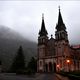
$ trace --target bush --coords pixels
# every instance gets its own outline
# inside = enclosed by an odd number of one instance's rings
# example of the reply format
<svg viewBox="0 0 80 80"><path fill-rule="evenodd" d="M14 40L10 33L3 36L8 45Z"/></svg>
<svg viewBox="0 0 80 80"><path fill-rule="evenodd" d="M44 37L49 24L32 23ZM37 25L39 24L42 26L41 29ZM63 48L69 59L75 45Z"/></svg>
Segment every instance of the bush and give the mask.
<svg viewBox="0 0 80 80"><path fill-rule="evenodd" d="M29 68L26 73L27 75L31 75L32 73L32 72Z"/></svg>

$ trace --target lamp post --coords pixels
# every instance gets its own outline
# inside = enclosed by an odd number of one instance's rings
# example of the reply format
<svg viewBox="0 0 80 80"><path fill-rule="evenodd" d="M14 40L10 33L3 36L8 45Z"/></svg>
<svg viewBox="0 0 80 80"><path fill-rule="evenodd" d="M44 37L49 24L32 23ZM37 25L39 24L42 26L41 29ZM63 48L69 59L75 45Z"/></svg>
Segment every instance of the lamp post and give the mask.
<svg viewBox="0 0 80 80"><path fill-rule="evenodd" d="M68 58L66 61L68 65L68 71L70 71L70 67L69 69L70 65L69 67L70 61Z"/></svg>

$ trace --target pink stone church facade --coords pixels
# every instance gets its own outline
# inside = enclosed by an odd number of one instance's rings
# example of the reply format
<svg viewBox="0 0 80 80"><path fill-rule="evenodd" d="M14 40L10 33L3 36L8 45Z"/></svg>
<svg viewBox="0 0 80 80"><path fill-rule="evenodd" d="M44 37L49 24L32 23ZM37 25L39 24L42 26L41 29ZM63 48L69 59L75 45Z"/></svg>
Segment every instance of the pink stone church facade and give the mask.
<svg viewBox="0 0 80 80"><path fill-rule="evenodd" d="M72 46L70 46L68 38L68 33L67 33L65 24L64 24L60 10L59 8L59 10L58 21L55 28L56 28L55 35L55 40L51 34L51 38L49 40L48 35L48 33L46 29L44 20L44 16L42 16L42 21L41 28L39 32L38 41L38 48L37 63L37 71L40 72L54 72L63 70L64 71L69 71L80 70L80 48L75 48Z"/></svg>

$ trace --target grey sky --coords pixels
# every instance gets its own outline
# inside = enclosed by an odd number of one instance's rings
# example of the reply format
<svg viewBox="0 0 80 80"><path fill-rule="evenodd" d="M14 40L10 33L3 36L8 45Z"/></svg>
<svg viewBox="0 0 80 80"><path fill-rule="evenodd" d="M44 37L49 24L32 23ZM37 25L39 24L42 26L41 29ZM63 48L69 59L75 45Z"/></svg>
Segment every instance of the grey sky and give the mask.
<svg viewBox="0 0 80 80"><path fill-rule="evenodd" d="M70 43L79 43L80 45L80 1L0 1L0 25L3 25L11 28L19 32L24 36L27 38L32 39L32 40L37 42L37 39L39 30L41 27L42 13L44 13L45 23L46 28L48 32L49 36L49 38L52 33L54 38L55 36L55 27L57 22L58 16L58 8L59 4L61 8L61 12L63 19L63 20L67 28Z"/></svg>

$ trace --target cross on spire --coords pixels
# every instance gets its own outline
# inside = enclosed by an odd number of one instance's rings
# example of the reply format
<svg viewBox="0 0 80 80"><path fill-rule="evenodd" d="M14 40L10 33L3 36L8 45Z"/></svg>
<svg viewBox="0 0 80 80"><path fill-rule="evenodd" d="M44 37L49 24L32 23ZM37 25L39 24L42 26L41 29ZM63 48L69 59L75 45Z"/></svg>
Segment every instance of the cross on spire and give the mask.
<svg viewBox="0 0 80 80"><path fill-rule="evenodd" d="M60 10L60 4L59 6L59 12Z"/></svg>
<svg viewBox="0 0 80 80"><path fill-rule="evenodd" d="M42 13L42 19L44 19L44 13Z"/></svg>
<svg viewBox="0 0 80 80"><path fill-rule="evenodd" d="M53 38L53 35L51 33L51 38Z"/></svg>

